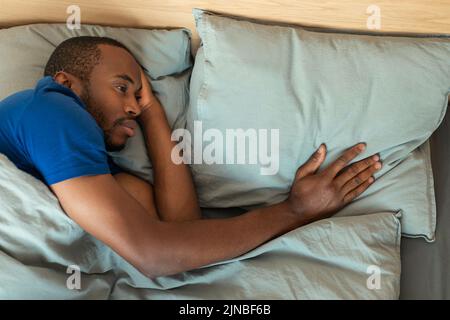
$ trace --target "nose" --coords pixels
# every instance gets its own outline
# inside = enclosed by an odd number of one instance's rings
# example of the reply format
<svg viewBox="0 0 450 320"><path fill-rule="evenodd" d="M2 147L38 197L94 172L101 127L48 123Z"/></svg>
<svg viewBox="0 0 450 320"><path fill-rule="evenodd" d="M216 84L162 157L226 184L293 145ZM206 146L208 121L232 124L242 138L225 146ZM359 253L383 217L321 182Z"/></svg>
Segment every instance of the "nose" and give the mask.
<svg viewBox="0 0 450 320"><path fill-rule="evenodd" d="M129 101L126 105L124 109L127 114L132 117L138 117L141 112L141 109L136 99L131 99L135 101Z"/></svg>

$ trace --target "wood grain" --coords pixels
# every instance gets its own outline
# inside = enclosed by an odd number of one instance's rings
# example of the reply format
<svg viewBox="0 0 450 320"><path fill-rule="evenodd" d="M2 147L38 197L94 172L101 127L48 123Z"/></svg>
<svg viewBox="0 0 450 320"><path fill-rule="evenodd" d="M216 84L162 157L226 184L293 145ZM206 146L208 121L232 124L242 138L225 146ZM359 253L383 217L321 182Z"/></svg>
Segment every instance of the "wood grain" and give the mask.
<svg viewBox="0 0 450 320"><path fill-rule="evenodd" d="M4 27L41 22L65 22L68 16L66 10L69 5L76 4L81 8L81 23L148 28L157 27L187 27L193 31L194 47L198 42L198 37L195 31L195 25L192 15L192 8L200 8L223 13L260 19L313 26L359 30L367 30L367 20L370 15L366 12L369 5L377 5L381 11L381 32L450 34L450 0L335 0L331 1L299 0L168 0L82 0L75 1L52 0L0 0L0 27Z"/></svg>

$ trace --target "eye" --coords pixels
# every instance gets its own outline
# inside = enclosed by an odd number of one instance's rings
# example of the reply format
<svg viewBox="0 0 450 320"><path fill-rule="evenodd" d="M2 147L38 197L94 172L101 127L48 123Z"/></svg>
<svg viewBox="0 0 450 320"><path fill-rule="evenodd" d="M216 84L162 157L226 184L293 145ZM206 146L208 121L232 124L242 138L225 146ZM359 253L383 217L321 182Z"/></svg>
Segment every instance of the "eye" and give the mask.
<svg viewBox="0 0 450 320"><path fill-rule="evenodd" d="M128 88L126 87L128 86L122 85L117 85L116 88L123 93L126 93Z"/></svg>

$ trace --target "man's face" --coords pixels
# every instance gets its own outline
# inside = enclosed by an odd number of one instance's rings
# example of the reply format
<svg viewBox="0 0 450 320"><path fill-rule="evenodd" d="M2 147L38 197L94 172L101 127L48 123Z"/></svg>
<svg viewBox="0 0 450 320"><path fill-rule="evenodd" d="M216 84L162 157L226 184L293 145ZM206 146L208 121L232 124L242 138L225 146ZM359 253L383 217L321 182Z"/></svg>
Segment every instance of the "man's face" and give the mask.
<svg viewBox="0 0 450 320"><path fill-rule="evenodd" d="M99 64L95 66L91 73L89 82L83 85L83 91L80 97L86 105L88 110L104 132L107 151L118 151L123 149L128 138L134 135L137 124L134 119L138 116L141 110L138 101L141 87L140 68L138 64L132 56L125 50L121 48L108 45L98 45L102 53Z"/></svg>

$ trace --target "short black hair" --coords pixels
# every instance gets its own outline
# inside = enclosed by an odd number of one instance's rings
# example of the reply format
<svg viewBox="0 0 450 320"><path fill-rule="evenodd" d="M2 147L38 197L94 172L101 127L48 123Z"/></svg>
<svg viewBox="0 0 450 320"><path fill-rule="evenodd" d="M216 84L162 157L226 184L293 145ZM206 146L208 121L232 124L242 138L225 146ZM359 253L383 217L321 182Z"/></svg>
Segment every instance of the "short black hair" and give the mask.
<svg viewBox="0 0 450 320"><path fill-rule="evenodd" d="M59 44L52 53L45 67L44 76L53 76L60 71L64 71L73 75L79 78L83 81L89 81L91 73L95 66L99 63L101 56L101 52L98 45L103 44L122 48L129 52L132 55L131 51L126 46L114 39L106 37L84 36L80 36L67 39Z"/></svg>

